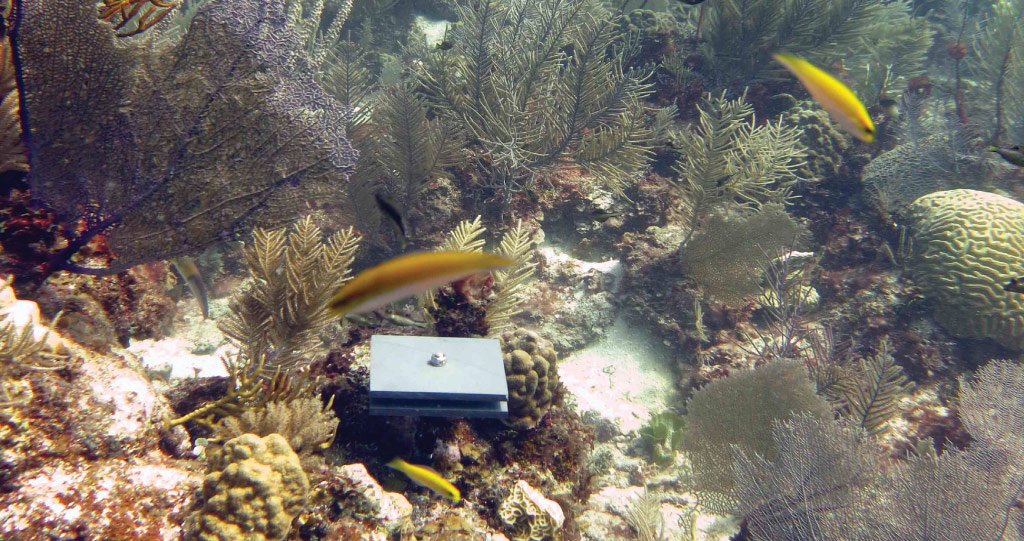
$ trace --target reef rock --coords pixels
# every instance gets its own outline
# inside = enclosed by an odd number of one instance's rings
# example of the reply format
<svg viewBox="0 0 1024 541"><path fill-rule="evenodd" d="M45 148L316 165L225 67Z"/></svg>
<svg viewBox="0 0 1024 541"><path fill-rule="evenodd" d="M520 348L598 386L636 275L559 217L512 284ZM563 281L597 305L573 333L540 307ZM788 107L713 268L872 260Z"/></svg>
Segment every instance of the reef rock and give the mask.
<svg viewBox="0 0 1024 541"><path fill-rule="evenodd" d="M53 353L63 353L67 351L67 347L59 335L50 331L48 327L41 324L41 317L39 308L36 302L17 299L13 289L7 280L0 278L0 326L11 325L18 331L30 326L35 341L45 341L44 350Z"/></svg>
<svg viewBox="0 0 1024 541"><path fill-rule="evenodd" d="M60 340L63 356L47 361L52 369L11 372L7 383L17 388L17 404L0 409L0 517L0 539L181 539L181 517L191 504L202 479L186 465L171 459L159 451L162 438L159 420L171 412L164 398L156 394L135 363L121 356L89 350L53 332L52 340ZM28 308L32 302L18 301L18 307L8 312L37 323L39 313ZM0 290L0 296L13 306L10 291Z"/></svg>
<svg viewBox="0 0 1024 541"><path fill-rule="evenodd" d="M334 470L335 481L340 482L340 488L332 491L343 506L346 513L358 519L367 520L379 523L389 532L394 532L409 521L412 514L412 507L409 501L401 494L385 491L381 486L368 472L364 464L359 463L345 465Z"/></svg>

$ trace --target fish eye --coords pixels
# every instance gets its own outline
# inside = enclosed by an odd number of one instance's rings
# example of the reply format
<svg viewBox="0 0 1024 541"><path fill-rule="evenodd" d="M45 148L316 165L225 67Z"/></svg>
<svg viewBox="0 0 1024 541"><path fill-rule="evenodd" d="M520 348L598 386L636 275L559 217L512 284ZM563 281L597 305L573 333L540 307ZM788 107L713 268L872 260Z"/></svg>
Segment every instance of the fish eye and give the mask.
<svg viewBox="0 0 1024 541"><path fill-rule="evenodd" d="M864 128L865 132L871 134L875 133L875 131L874 127L870 126L864 126Z"/></svg>

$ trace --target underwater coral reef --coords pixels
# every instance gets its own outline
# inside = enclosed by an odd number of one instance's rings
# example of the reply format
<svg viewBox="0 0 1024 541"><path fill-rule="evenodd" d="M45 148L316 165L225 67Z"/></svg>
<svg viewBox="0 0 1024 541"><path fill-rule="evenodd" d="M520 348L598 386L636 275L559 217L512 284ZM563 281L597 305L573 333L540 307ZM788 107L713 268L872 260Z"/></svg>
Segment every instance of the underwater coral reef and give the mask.
<svg viewBox="0 0 1024 541"><path fill-rule="evenodd" d="M0 0L0 540L604 541L1024 540L1024 0Z"/></svg>

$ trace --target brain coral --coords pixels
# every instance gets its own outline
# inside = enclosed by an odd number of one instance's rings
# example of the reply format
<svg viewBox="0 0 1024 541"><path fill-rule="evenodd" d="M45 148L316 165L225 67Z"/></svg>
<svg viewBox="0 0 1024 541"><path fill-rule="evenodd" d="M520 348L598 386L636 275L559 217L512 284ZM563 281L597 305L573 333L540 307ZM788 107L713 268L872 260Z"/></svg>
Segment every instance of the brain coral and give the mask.
<svg viewBox="0 0 1024 541"><path fill-rule="evenodd" d="M249 540L256 541L285 539L293 519L305 505L310 486L297 456L283 437L273 433L263 438L253 434L244 434L225 443L221 451L212 457L210 466L213 471L206 476L203 489L205 503L196 517L196 538L205 541Z"/></svg>
<svg viewBox="0 0 1024 541"><path fill-rule="evenodd" d="M509 413L506 423L517 429L534 428L547 412L551 404L554 390L558 381L555 368L556 356L554 349L535 332L521 329L506 331L499 337L502 348L509 393L508 407Z"/></svg>
<svg viewBox="0 0 1024 541"><path fill-rule="evenodd" d="M922 289L927 298L936 303L935 319L953 335L972 338L990 338L1007 347L1019 350L1024 349L1024 295L1004 291L1001 287L1013 277L1024 276L1024 203L992 193L965 189L957 189L932 193L916 199L908 210L912 247L909 263L915 281Z"/></svg>
<svg viewBox="0 0 1024 541"><path fill-rule="evenodd" d="M542 541L546 539L553 538L564 522L564 514L560 506L555 502L546 498L525 481L519 479L509 495L501 504L498 511L501 522L510 528L512 541Z"/></svg>

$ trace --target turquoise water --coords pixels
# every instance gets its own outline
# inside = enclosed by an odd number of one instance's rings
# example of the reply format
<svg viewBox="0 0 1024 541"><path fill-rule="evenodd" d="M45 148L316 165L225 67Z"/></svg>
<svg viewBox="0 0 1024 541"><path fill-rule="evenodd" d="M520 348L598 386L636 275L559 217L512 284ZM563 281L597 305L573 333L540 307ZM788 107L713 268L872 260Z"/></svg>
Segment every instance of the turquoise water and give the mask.
<svg viewBox="0 0 1024 541"><path fill-rule="evenodd" d="M4 5L0 84L0 539L791 540L1024 539L1024 284L1024 0L417 0L12 0Z"/></svg>

